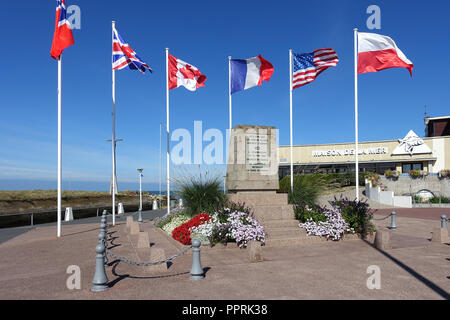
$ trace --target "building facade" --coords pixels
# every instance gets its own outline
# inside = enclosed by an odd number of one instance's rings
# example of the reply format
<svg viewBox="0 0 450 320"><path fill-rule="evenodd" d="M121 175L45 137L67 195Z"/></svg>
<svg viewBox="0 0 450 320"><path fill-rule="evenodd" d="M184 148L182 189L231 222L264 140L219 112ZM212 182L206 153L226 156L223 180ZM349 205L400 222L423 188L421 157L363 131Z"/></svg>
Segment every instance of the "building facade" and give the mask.
<svg viewBox="0 0 450 320"><path fill-rule="evenodd" d="M444 136L450 136L450 116L447 116L443 117L436 117L432 118L428 117L425 118L425 125L426 127L425 132L427 137Z"/></svg>
<svg viewBox="0 0 450 320"><path fill-rule="evenodd" d="M359 142L358 146L359 152L359 171L364 172L369 171L384 174L386 170L397 171L401 174L407 174L412 170L421 170L426 174L438 174L441 170L450 169L450 136L431 136L420 139L412 130L402 139L366 142ZM355 147L354 143L343 143L312 145L301 145L293 147L293 156L294 174L308 174L318 172L328 173L333 172L342 173L355 171ZM279 176L283 177L290 174L290 146L279 146Z"/></svg>

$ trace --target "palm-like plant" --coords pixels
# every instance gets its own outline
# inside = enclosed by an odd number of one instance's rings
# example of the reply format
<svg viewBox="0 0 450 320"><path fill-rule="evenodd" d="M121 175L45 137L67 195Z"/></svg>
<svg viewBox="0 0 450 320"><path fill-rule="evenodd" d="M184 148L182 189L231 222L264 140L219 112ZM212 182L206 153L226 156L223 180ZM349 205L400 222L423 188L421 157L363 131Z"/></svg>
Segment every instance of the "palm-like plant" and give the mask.
<svg viewBox="0 0 450 320"><path fill-rule="evenodd" d="M218 208L224 205L226 198L221 187L221 179L217 176L208 176L207 172L205 175L200 174L198 175L193 175L178 181L178 189L179 187L178 195L183 199L186 212L188 215L193 216L200 213L213 213Z"/></svg>
<svg viewBox="0 0 450 320"><path fill-rule="evenodd" d="M316 204L318 196L325 190L327 185L326 180L324 175L318 174L314 174L310 175L294 175L294 187L292 192L290 186L290 176L287 176L280 181L280 190L289 194L288 198L290 203L303 203L309 206L313 206Z"/></svg>

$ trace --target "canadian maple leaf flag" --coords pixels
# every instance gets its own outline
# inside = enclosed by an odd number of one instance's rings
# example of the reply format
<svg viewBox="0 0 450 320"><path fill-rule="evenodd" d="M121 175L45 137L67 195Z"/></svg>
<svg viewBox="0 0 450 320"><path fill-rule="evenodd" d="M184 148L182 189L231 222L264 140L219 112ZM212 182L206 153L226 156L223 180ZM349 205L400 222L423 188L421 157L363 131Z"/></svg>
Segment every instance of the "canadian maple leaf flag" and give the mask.
<svg viewBox="0 0 450 320"><path fill-rule="evenodd" d="M196 91L196 88L203 87L206 80L206 76L202 74L196 67L185 62L169 54L168 57L169 89L174 89L183 86L187 89L191 91Z"/></svg>

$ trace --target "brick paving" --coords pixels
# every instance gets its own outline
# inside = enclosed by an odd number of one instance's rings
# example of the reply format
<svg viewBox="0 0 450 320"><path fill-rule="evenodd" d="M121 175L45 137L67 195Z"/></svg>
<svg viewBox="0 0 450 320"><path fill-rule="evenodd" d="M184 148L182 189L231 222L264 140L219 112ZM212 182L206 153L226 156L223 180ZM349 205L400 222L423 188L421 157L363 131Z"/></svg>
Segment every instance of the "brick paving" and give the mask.
<svg viewBox="0 0 450 320"><path fill-rule="evenodd" d="M202 248L201 257L206 276L204 280L198 281L189 280L189 272L192 262L191 252L174 260L166 272L151 273L140 267L118 262L106 268L111 289L102 293L94 293L90 291L94 271L95 255L94 249L97 242L98 223L65 225L64 236L57 240L55 236L55 226L40 226L0 244L0 299L182 299L236 299L240 300L255 299L448 299L450 290L450 244L438 244L429 242L431 229L440 222L435 220L397 217L398 230L391 231L393 249L382 253L364 240L356 240L337 242L325 242L289 247L263 247L264 262L251 263L246 249L232 248ZM126 234L124 221L120 221L115 227L110 227L112 241L108 244L112 253L144 261L149 261L148 251L135 249L137 238ZM147 220L142 225L143 230L147 231L152 248L164 248L167 257L177 253L182 246L157 229ZM378 265L381 270L381 280L382 286L380 290L370 290L366 287L367 269L371 265ZM78 265L81 270L81 290L67 290L66 283L69 276L66 272L68 265ZM375 222L378 228L386 229L389 223L389 219Z"/></svg>

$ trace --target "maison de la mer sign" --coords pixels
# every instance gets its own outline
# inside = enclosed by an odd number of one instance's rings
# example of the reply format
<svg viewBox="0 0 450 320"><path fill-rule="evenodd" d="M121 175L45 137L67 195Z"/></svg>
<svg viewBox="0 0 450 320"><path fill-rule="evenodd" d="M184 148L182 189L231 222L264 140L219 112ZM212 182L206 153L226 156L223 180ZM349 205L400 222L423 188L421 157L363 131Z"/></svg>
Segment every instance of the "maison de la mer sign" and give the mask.
<svg viewBox="0 0 450 320"><path fill-rule="evenodd" d="M431 149L424 143L424 141L415 134L411 129L406 136L402 139L398 140L399 144L394 150L391 155L408 155L419 154L432 153ZM355 149L332 149L328 150L313 150L312 153L313 157L325 157L348 156L355 155ZM388 148L384 146L373 148L367 148L359 149L358 155L383 154L388 154Z"/></svg>
<svg viewBox="0 0 450 320"><path fill-rule="evenodd" d="M313 157L342 156L348 156L355 155L356 152L355 149L331 149L329 150L313 150L312 153ZM374 154L387 154L388 152L388 148L386 147L379 147L375 148L369 148L359 149L358 152L359 155Z"/></svg>
<svg viewBox="0 0 450 320"><path fill-rule="evenodd" d="M406 136L402 139L398 139L399 144L394 150L391 155L406 155L421 154L432 153L432 151L424 142L424 141L415 134L411 129ZM327 150L312 150L312 157L336 157L355 156L355 149L329 149ZM360 155L383 154L388 154L388 147L384 146L373 148L360 148L358 154ZM280 159L280 163L288 162L288 159L284 158Z"/></svg>

